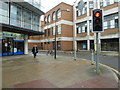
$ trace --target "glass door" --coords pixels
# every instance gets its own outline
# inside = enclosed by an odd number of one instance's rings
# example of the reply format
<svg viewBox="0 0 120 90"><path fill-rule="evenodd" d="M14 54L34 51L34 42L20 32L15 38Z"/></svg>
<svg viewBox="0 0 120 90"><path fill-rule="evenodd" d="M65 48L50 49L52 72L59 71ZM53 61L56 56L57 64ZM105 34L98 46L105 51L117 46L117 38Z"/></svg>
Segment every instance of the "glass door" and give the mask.
<svg viewBox="0 0 120 90"><path fill-rule="evenodd" d="M13 38L9 37L3 37L2 42L2 54L3 56L8 55L13 55Z"/></svg>

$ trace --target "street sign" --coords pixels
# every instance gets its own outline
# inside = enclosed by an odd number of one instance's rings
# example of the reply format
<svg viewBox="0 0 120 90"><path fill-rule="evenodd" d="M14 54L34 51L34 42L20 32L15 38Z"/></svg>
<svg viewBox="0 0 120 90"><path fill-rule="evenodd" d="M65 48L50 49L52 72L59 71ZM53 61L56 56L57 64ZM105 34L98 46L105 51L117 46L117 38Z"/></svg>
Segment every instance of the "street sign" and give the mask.
<svg viewBox="0 0 120 90"><path fill-rule="evenodd" d="M93 12L92 17L93 31L94 32L103 32L103 11L100 9L94 9Z"/></svg>

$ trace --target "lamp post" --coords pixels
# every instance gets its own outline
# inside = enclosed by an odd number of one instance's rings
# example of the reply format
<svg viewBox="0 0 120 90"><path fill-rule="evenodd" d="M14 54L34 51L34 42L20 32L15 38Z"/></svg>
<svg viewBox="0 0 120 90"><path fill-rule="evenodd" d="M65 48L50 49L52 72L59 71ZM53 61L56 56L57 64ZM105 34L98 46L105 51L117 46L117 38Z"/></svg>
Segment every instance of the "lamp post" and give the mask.
<svg viewBox="0 0 120 90"><path fill-rule="evenodd" d="M55 37L54 50L54 59L56 59L56 35L57 37L56 32L56 26L57 18L56 16L55 23ZM61 13L63 11L70 12L70 10L68 9L64 10L61 10ZM58 15L56 14L57 12L56 10L55 14ZM62 15L61 14L61 16L62 16Z"/></svg>

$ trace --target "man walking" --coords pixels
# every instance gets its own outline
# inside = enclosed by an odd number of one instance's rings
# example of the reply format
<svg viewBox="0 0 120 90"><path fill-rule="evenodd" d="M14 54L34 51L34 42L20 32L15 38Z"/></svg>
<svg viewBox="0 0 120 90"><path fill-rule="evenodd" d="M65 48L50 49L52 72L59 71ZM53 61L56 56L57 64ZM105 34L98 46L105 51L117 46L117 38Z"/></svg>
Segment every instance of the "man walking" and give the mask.
<svg viewBox="0 0 120 90"><path fill-rule="evenodd" d="M35 59L38 52L37 44L36 46L35 44L33 48L32 47L32 51L33 53Z"/></svg>

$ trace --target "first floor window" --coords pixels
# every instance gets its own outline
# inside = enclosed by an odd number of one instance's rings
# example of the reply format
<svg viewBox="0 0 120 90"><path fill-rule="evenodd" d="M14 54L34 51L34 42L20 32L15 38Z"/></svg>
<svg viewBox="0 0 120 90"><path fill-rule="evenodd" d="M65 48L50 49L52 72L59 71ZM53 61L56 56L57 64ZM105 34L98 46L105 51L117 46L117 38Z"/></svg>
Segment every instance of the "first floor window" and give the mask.
<svg viewBox="0 0 120 90"><path fill-rule="evenodd" d="M114 20L110 20L110 28L115 28L115 21Z"/></svg>
<svg viewBox="0 0 120 90"><path fill-rule="evenodd" d="M118 19L115 19L115 28L118 28Z"/></svg>
<svg viewBox="0 0 120 90"><path fill-rule="evenodd" d="M85 33L85 26L82 26L82 33Z"/></svg>
<svg viewBox="0 0 120 90"><path fill-rule="evenodd" d="M104 27L103 25L104 29L105 29L109 28L107 26L107 21L105 21L104 23Z"/></svg>
<svg viewBox="0 0 120 90"><path fill-rule="evenodd" d="M58 25L58 34L61 34L61 25Z"/></svg>
<svg viewBox="0 0 120 90"><path fill-rule="evenodd" d="M55 27L53 27L53 35L55 35Z"/></svg>

